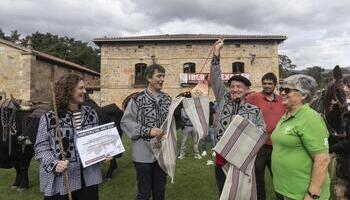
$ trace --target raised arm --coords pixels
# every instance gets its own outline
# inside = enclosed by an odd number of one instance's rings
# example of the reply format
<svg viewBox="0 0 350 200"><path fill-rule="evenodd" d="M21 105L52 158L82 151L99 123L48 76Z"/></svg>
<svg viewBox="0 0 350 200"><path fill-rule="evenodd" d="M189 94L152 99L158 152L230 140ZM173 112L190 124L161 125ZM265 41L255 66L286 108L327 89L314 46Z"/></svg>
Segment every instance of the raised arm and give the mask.
<svg viewBox="0 0 350 200"><path fill-rule="evenodd" d="M223 105L224 101L224 96L227 92L227 90L223 82L222 81L221 77L220 58L220 50L222 49L223 45L224 44L223 39L219 39L214 45L214 53L211 64L211 71L210 75L211 85L213 89L214 94L217 102L219 106L219 108Z"/></svg>

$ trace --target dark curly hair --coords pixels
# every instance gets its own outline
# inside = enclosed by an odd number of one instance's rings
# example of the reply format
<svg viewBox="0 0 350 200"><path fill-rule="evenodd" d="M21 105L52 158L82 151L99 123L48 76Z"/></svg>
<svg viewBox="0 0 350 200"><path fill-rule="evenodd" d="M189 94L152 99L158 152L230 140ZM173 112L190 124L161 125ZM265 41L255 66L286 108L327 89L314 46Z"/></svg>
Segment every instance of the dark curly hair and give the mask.
<svg viewBox="0 0 350 200"><path fill-rule="evenodd" d="M268 72L270 73L266 73L265 76L264 74L261 80L263 83L264 80L268 80L273 81L274 85L278 84L277 83L277 79L276 75L271 72Z"/></svg>
<svg viewBox="0 0 350 200"><path fill-rule="evenodd" d="M70 73L72 74L63 75L55 84L55 95L57 107L58 110L66 109L68 106L69 101L72 97L74 89L75 89L80 81L83 80L79 75Z"/></svg>

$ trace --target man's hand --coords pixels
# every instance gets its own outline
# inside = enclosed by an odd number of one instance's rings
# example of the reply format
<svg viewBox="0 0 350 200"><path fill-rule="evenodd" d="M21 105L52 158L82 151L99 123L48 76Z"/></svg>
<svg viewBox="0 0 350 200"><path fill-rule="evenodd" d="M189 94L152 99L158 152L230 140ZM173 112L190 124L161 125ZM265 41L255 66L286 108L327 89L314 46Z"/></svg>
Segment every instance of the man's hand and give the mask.
<svg viewBox="0 0 350 200"><path fill-rule="evenodd" d="M57 173L61 173L65 171L67 168L68 170L69 161L67 160L63 161L58 161L58 162L56 166L55 171Z"/></svg>
<svg viewBox="0 0 350 200"><path fill-rule="evenodd" d="M214 54L215 56L219 56L220 55L220 51L223 47L224 43L224 39L222 38L218 39L214 44Z"/></svg>
<svg viewBox="0 0 350 200"><path fill-rule="evenodd" d="M161 129L157 128L152 128L150 132L150 136L153 137L155 137L163 135L163 131Z"/></svg>
<svg viewBox="0 0 350 200"><path fill-rule="evenodd" d="M110 155L106 155L105 163L106 161L106 163L110 162L113 158L114 157Z"/></svg>

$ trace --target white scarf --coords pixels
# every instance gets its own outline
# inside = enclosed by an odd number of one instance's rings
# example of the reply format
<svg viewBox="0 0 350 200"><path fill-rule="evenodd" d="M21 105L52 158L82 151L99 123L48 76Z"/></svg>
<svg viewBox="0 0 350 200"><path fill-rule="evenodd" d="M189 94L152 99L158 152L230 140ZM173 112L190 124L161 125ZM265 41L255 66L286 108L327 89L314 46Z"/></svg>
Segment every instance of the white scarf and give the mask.
<svg viewBox="0 0 350 200"><path fill-rule="evenodd" d="M163 170L171 179L172 183L174 181L176 161L177 155L177 147L176 124L174 114L175 110L180 104L182 102L185 111L199 135L199 139L206 137L208 133L209 115L209 102L208 97L190 98L178 97L173 100L169 108L169 112L167 118L161 128L164 134L162 137L155 137L150 140L150 145L156 159L159 165Z"/></svg>

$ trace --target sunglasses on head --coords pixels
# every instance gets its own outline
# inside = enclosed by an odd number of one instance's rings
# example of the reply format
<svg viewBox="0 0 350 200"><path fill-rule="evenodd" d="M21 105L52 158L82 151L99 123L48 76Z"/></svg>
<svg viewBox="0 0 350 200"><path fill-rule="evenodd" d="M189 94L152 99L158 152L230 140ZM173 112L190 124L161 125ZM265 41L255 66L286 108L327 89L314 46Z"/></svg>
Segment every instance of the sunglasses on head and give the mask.
<svg viewBox="0 0 350 200"><path fill-rule="evenodd" d="M299 92L299 90L285 87L280 87L279 90L280 93L284 91L286 93L284 94L289 94L289 93L294 91L295 92Z"/></svg>

